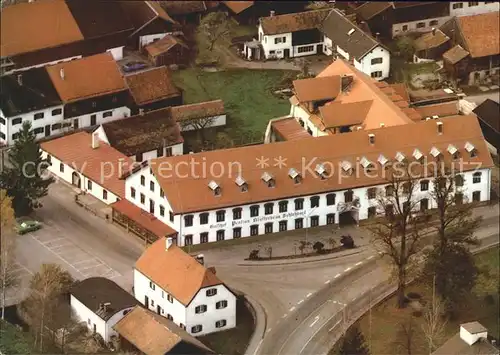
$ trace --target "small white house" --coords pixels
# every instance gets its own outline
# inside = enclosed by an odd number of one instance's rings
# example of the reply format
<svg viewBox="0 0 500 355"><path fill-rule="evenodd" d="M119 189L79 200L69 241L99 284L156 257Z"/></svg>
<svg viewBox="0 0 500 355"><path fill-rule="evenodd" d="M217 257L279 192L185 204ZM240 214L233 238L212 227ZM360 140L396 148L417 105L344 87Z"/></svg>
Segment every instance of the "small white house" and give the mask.
<svg viewBox="0 0 500 355"><path fill-rule="evenodd" d="M169 319L190 334L199 336L236 327L236 295L217 277L214 268L205 268L202 256L197 260L175 245L172 238L162 238L151 245L142 255L137 262L134 269L134 297L147 308Z"/></svg>
<svg viewBox="0 0 500 355"><path fill-rule="evenodd" d="M476 321L465 323L460 325L460 331L448 340L440 347L433 352L432 355L442 355L455 354L459 355L478 354L487 354L496 355L500 354L500 350L495 340L488 337L488 330L483 325Z"/></svg>
<svg viewBox="0 0 500 355"><path fill-rule="evenodd" d="M130 311L139 304L135 298L111 280L101 277L92 277L79 282L70 290L70 303L72 312L74 317L81 322L86 324L88 328L91 332L100 334L106 343L110 342L113 336L117 336L117 332L113 328L115 324L119 321Z"/></svg>

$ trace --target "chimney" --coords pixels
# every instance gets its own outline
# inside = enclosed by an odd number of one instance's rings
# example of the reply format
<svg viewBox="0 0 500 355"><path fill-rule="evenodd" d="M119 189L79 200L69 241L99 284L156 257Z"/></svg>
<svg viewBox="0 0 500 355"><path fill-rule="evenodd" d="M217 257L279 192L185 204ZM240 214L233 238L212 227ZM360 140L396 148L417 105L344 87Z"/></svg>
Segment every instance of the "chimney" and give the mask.
<svg viewBox="0 0 500 355"><path fill-rule="evenodd" d="M139 110L139 115L142 115L140 116L144 115L144 110L145 109L141 108Z"/></svg>
<svg viewBox="0 0 500 355"><path fill-rule="evenodd" d="M167 237L169 238L166 238L166 250L168 250L173 244L173 239L171 237Z"/></svg>
<svg viewBox="0 0 500 355"><path fill-rule="evenodd" d="M99 148L99 141L98 134L97 132L93 132L92 135L92 149L96 149Z"/></svg>
<svg viewBox="0 0 500 355"><path fill-rule="evenodd" d="M23 85L22 76L22 74L18 74L17 77L18 85L21 86Z"/></svg>
<svg viewBox="0 0 500 355"><path fill-rule="evenodd" d="M380 128L384 128L385 126L385 125L382 121L380 124Z"/></svg>
<svg viewBox="0 0 500 355"><path fill-rule="evenodd" d="M204 256L203 254L199 254L195 256L196 261L197 261L202 265L204 265Z"/></svg>
<svg viewBox="0 0 500 355"><path fill-rule="evenodd" d="M367 135L369 136L369 141L370 145L374 145L375 141L375 136L376 135L372 134Z"/></svg>
<svg viewBox="0 0 500 355"><path fill-rule="evenodd" d="M103 304L103 311L106 312L108 308L111 304L110 302L107 302Z"/></svg>
<svg viewBox="0 0 500 355"><path fill-rule="evenodd" d="M273 17L275 15L275 11L273 10L271 10L270 13L270 17Z"/></svg>
<svg viewBox="0 0 500 355"><path fill-rule="evenodd" d="M466 343L471 346L477 342L481 339L487 339L487 329L478 322L476 320L475 322L471 322L460 325L460 338Z"/></svg>
<svg viewBox="0 0 500 355"><path fill-rule="evenodd" d="M211 272L215 275L216 275L216 271L215 267L210 267L207 269Z"/></svg>
<svg viewBox="0 0 500 355"><path fill-rule="evenodd" d="M443 134L443 123L441 122L437 122L437 131L439 135Z"/></svg>
<svg viewBox="0 0 500 355"><path fill-rule="evenodd" d="M432 35L435 36L436 34L436 29L434 28L432 28Z"/></svg>
<svg viewBox="0 0 500 355"><path fill-rule="evenodd" d="M352 84L353 80L354 79L352 75L343 75L341 78L341 85L342 91L348 90L351 84Z"/></svg>

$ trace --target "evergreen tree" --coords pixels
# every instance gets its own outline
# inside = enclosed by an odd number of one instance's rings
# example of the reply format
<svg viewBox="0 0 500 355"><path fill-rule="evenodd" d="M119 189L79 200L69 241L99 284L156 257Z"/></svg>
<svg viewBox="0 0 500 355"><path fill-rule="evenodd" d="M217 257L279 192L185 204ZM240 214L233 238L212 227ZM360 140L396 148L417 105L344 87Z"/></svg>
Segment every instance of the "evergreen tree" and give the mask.
<svg viewBox="0 0 500 355"><path fill-rule="evenodd" d="M42 158L39 145L36 141L36 136L31 127L30 122L24 122L22 128L19 132L19 136L10 150L8 158L10 167L4 169L0 177L0 188L5 189L10 197L12 197L12 205L17 216L29 214L33 209L41 206L39 199L47 194L49 185L54 181L52 177L47 177L46 169L49 163Z"/></svg>
<svg viewBox="0 0 500 355"><path fill-rule="evenodd" d="M349 328L343 338L341 346L339 350L339 355L369 355L369 350L366 344L365 339L358 325L354 325L350 328Z"/></svg>

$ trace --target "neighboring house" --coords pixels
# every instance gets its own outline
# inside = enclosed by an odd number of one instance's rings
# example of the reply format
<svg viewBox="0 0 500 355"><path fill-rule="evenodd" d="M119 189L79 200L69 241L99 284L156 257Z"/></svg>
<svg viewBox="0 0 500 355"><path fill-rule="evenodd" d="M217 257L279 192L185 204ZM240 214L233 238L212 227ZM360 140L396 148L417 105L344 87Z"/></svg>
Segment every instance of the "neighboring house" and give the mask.
<svg viewBox="0 0 500 355"><path fill-rule="evenodd" d="M243 24L255 24L257 20L258 16L255 16L255 1L220 1L226 7L224 8L228 9L232 16L238 23Z"/></svg>
<svg viewBox="0 0 500 355"><path fill-rule="evenodd" d="M167 35L165 37L146 46L144 49L151 63L155 66L163 66L175 64L185 64L188 60L187 56L189 48L184 42L184 41L177 36Z"/></svg>
<svg viewBox="0 0 500 355"><path fill-rule="evenodd" d="M217 277L214 268L205 268L202 260L197 260L173 243L173 238L164 238L157 241L147 248L136 263L134 270L134 296L147 308L172 321L190 334L198 336L234 328L236 324L236 295Z"/></svg>
<svg viewBox="0 0 500 355"><path fill-rule="evenodd" d="M166 1L160 1L158 2L163 8L173 19L177 21L183 25L190 24L198 24L203 14L209 10L211 6L210 1L173 1L170 0Z"/></svg>
<svg viewBox="0 0 500 355"><path fill-rule="evenodd" d="M298 122L295 118L288 116L272 119L271 119L266 130L264 142L265 144L277 142L308 138L311 138L311 136Z"/></svg>
<svg viewBox="0 0 500 355"><path fill-rule="evenodd" d="M186 131L202 129L211 127L226 126L226 113L222 99L204 102L173 107L171 109L171 115L180 126L182 131Z"/></svg>
<svg viewBox="0 0 500 355"><path fill-rule="evenodd" d="M442 55L444 64L444 68L452 78L465 85L476 85L488 81L492 75L498 75L500 72L500 30L499 26L500 20L499 12L492 12L478 15L470 16L455 17L440 27L440 30L450 38L450 49Z"/></svg>
<svg viewBox="0 0 500 355"><path fill-rule="evenodd" d="M323 22L320 28L323 34L323 53L336 57L340 56L353 64L355 68L378 80L383 80L389 76L390 66L390 54L388 49L362 30L339 11L334 8Z"/></svg>
<svg viewBox="0 0 500 355"><path fill-rule="evenodd" d="M443 53L450 49L450 45L451 43L450 38L439 29L434 28L429 32L421 36L414 41L414 47L415 51L414 56L414 63L428 62L440 60Z"/></svg>
<svg viewBox="0 0 500 355"><path fill-rule="evenodd" d="M70 126L71 122L64 121L63 108L63 104L45 68L35 68L21 73L8 75L0 77L0 143L4 145L10 145L17 139L18 133L22 126L23 122L29 121L38 139L48 136L52 134L62 132L63 125Z"/></svg>
<svg viewBox="0 0 500 355"><path fill-rule="evenodd" d="M460 98L458 94L451 89L447 88L445 89L427 90L423 89L415 90L408 90L409 101L412 107L416 107L432 105L441 103L458 102Z"/></svg>
<svg viewBox="0 0 500 355"><path fill-rule="evenodd" d="M449 2L451 16L468 16L475 15L492 12L496 12L500 11L500 1L493 1L461 2L454 2Z"/></svg>
<svg viewBox="0 0 500 355"><path fill-rule="evenodd" d="M474 355L478 354L485 355L496 355L500 354L500 350L493 340L489 338L487 329L478 322L476 321L467 323L461 324L459 333L458 333L448 340L440 347L431 354L434 355L447 355L451 354L458 355Z"/></svg>
<svg viewBox="0 0 500 355"><path fill-rule="evenodd" d="M136 307L121 320L114 327L120 336L120 350L134 353L138 351L147 355L175 355L184 354L203 355L214 354L214 352L187 332L168 319L152 312L141 307Z"/></svg>
<svg viewBox="0 0 500 355"><path fill-rule="evenodd" d="M172 118L168 108L164 108L108 123L102 125L94 132L98 134L99 139L108 144L128 157L135 158L136 162L148 161L158 157L177 155L183 154L183 138L180 133L179 124Z"/></svg>
<svg viewBox="0 0 500 355"><path fill-rule="evenodd" d="M500 147L500 104L490 99L486 99L486 100L474 109L473 112L478 116L480 125L484 136L487 142L495 148L491 150L497 154Z"/></svg>
<svg viewBox="0 0 500 355"><path fill-rule="evenodd" d="M409 124L395 124L380 128L378 122L396 114L372 101L371 107L373 118L368 122L377 126L344 134L337 134L311 139L299 139L270 144L257 145L178 156L160 158L139 169L126 178L126 199L143 209L150 212L159 220L178 232L177 243L181 246L233 239L311 227L351 223L384 214L378 207L376 197L387 185L387 176L362 175L366 168L383 166L390 162L407 159L418 164L434 164L435 159L452 159L460 155L464 162L462 176L464 183L456 194L465 201L488 201L490 197L492 159L475 115L450 117L415 123L408 118ZM425 199L416 210L436 207L429 193L433 190L431 177L422 177L422 186L417 199ZM138 295L140 301L145 295ZM481 169L475 170L480 163Z"/></svg>
<svg viewBox="0 0 500 355"><path fill-rule="evenodd" d="M353 10L356 14L358 21L365 21L374 35L378 33L382 36L388 38L420 32L424 33L440 26L450 18L450 2L422 1L410 1L408 2L396 1L394 2L363 2L360 4L357 2L351 4Z"/></svg>
<svg viewBox="0 0 500 355"><path fill-rule="evenodd" d="M119 321L139 303L134 297L119 286L113 281L103 277L93 277L82 280L76 283L70 290L70 303L73 315L76 319L85 324L91 332L100 334L106 343L110 342L113 337L117 337L117 333L113 328L118 321Z"/></svg>
<svg viewBox="0 0 500 355"><path fill-rule="evenodd" d="M133 160L118 151L107 144L100 142L96 134L90 134L86 132L78 132L41 143L42 156L48 160L49 164L48 170L56 177L74 186L82 191L95 197L106 204L111 204L125 197L124 190L124 180L120 179L122 174L126 173L132 168Z"/></svg>
<svg viewBox="0 0 500 355"><path fill-rule="evenodd" d="M323 40L322 35L318 28L331 10L329 9L323 9L280 15L275 15L272 12L271 16L260 18L260 22L258 28L258 39L263 48L263 53L265 58L290 58L322 53L323 51Z"/></svg>
<svg viewBox="0 0 500 355"><path fill-rule="evenodd" d="M129 92L116 62L110 53L104 53L68 62L48 66L46 69L59 96L64 104L64 119L71 123L74 129L93 126L130 116L129 101Z"/></svg>
<svg viewBox="0 0 500 355"><path fill-rule="evenodd" d="M313 137L349 132L360 129L372 129L380 127L412 123L416 114L420 117L409 105L408 101L397 93L393 88L386 83L377 81L358 70L343 60L338 59L314 78L295 80L293 83L295 95L290 98L291 105L290 116L295 118Z"/></svg>
<svg viewBox="0 0 500 355"><path fill-rule="evenodd" d="M133 101L130 105L132 114L136 114L142 111L147 111L154 110L170 106L174 106L182 104L182 92L176 87L171 78L171 74L167 67L163 66L156 68L149 69L137 73L125 76L125 80L130 91Z"/></svg>

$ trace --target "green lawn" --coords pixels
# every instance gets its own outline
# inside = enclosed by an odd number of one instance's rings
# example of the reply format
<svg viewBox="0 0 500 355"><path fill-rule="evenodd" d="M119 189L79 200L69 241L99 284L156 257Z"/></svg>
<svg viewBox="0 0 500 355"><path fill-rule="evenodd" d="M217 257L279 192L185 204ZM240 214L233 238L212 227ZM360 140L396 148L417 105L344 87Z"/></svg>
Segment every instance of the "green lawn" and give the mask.
<svg viewBox="0 0 500 355"><path fill-rule="evenodd" d="M280 83L287 71L271 70L230 69L218 72L208 72L198 69L187 69L173 73L175 84L184 90L184 103L195 103L210 100L223 99L228 114L227 121L227 127L232 138L237 139L239 134L250 132L261 138L270 119L285 115L289 112L290 106L289 101L276 97L272 92L274 87Z"/></svg>
<svg viewBox="0 0 500 355"><path fill-rule="evenodd" d="M358 322L368 345L371 338L371 354L403 353L403 350L397 348L398 342L396 334L401 328L401 324L407 324L408 320L412 319L415 334L412 349L414 354L428 353L426 342L424 338L421 326L424 322L424 317L412 315L413 308L397 309L395 306L396 300L394 295L371 309L371 324L368 312ZM469 299L464 299L464 304L456 319L447 323L445 329L445 334L438 343L441 344L459 331L459 324L477 320L488 329L489 334L499 339L500 333L498 312L499 306L499 294L493 294L493 304L485 301L484 293L478 286ZM489 267L492 279L498 281L499 277L499 248L497 247L475 255L476 265L480 268ZM407 288L407 293L416 292L422 295L422 304L429 303L432 298L432 290L416 281ZM335 347L330 353L335 354Z"/></svg>

